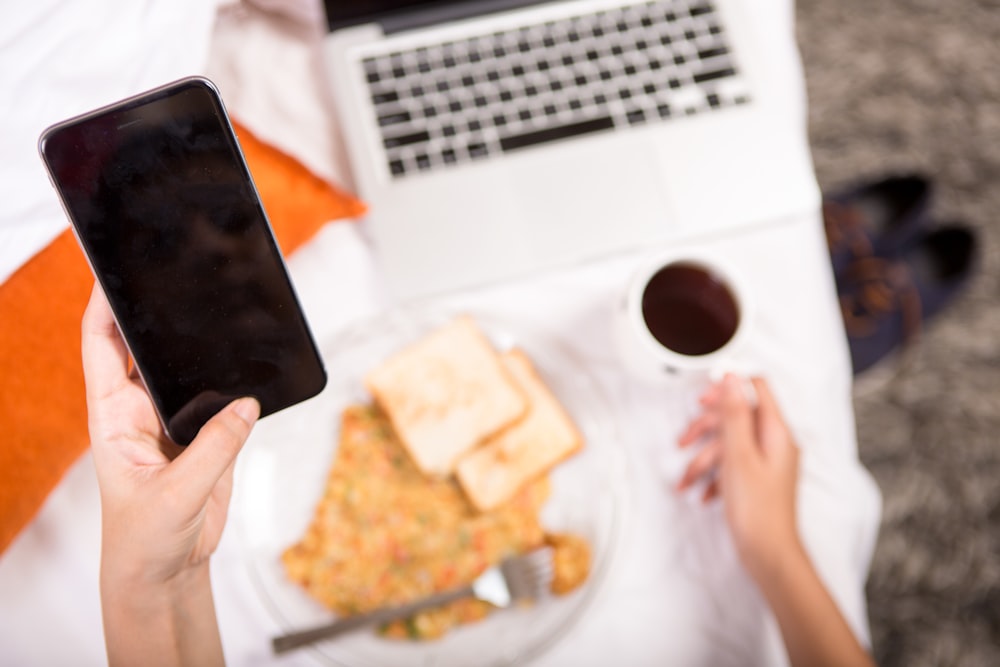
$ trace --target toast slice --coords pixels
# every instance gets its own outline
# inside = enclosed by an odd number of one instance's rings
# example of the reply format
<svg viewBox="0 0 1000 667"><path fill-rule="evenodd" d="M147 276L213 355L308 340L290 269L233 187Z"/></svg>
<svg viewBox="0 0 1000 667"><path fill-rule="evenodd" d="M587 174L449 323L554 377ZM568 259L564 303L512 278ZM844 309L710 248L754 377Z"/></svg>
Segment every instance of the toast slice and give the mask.
<svg viewBox="0 0 1000 667"><path fill-rule="evenodd" d="M527 410L527 399L509 373L489 340L470 316L462 315L389 357L365 377L365 384L379 406L389 419L397 435L421 471L430 476L450 476L459 456L499 430L520 418Z"/></svg>
<svg viewBox="0 0 1000 667"><path fill-rule="evenodd" d="M522 350L514 348L501 356L505 364L527 395L530 405L527 414L519 421L505 429L480 446L461 457L457 465L456 474L463 489L475 507L481 511L491 510L509 500L523 486L582 448L583 438L564 408L538 374L528 356Z"/></svg>

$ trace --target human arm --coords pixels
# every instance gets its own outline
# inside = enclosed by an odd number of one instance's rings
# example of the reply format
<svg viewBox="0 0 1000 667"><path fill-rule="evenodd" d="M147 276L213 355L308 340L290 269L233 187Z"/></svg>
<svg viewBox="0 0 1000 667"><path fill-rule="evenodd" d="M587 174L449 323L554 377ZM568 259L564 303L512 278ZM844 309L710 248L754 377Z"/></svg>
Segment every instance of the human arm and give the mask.
<svg viewBox="0 0 1000 667"><path fill-rule="evenodd" d="M742 563L757 584L777 619L791 663L797 667L851 666L857 667L875 664L858 641L819 576L801 541L796 522L796 497L799 451L767 383L758 377L752 380L757 400L756 408L746 399L741 379L731 375L709 389L702 398L703 411L680 437L682 447L705 439L704 448L695 456L678 485L682 491L717 467L717 477L706 487L705 500L721 495L728 524Z"/></svg>
<svg viewBox="0 0 1000 667"><path fill-rule="evenodd" d="M228 508L235 459L258 416L260 407L253 398L237 399L211 419L187 448L179 447L166 437L154 408L138 377L129 370L128 353L102 291L96 285L82 321L82 349L91 443L100 490L102 513L102 543L100 585L106 646L110 665L222 665L224 661L209 577L209 558L220 540Z"/></svg>

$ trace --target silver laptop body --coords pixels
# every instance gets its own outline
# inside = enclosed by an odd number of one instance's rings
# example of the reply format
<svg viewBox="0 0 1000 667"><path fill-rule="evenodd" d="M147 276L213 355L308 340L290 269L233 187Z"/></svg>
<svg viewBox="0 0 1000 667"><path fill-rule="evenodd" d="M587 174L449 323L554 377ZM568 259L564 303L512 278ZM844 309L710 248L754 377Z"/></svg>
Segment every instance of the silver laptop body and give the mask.
<svg viewBox="0 0 1000 667"><path fill-rule="evenodd" d="M819 198L798 106L788 103L787 79L765 35L752 32L753 3L736 0L655 0L647 2L592 0L534 3L517 0L441 3L415 0L356 4L327 1L330 30L323 45L325 66L357 193L370 205L365 224L390 289L398 298L407 299L524 275L646 245L699 238L781 219L816 208Z"/></svg>

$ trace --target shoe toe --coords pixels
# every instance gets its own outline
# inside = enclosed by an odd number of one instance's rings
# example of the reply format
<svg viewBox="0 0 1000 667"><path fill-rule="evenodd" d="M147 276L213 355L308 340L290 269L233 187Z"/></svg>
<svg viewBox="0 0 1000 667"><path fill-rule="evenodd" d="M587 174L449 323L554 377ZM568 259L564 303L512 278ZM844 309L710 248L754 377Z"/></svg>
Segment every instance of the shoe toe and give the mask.
<svg viewBox="0 0 1000 667"><path fill-rule="evenodd" d="M913 277L913 281L920 294L924 320L933 317L947 306L967 284L973 274L977 259L977 241L975 233L969 228L961 225L946 225L929 233L917 241L904 255L904 259Z"/></svg>
<svg viewBox="0 0 1000 667"><path fill-rule="evenodd" d="M895 351L913 341L925 323L939 313L958 296L973 274L977 256L977 240L971 229L961 225L945 225L922 236L893 258L871 257L854 261L838 278L838 288L855 376L864 372Z"/></svg>

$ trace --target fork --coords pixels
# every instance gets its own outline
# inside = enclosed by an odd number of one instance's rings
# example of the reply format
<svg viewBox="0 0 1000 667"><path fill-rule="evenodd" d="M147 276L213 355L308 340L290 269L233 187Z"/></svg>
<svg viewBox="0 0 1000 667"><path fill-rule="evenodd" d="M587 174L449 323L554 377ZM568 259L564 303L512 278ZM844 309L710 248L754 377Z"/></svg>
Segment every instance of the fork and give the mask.
<svg viewBox="0 0 1000 667"><path fill-rule="evenodd" d="M279 654L371 624L379 624L411 616L424 609L440 606L456 600L472 597L485 601L499 608L507 608L517 601L538 599L547 593L553 577L552 548L543 547L521 555L505 559L500 563L487 569L471 583L463 587L432 595L414 602L343 618L328 624L275 637L272 641L273 653Z"/></svg>

